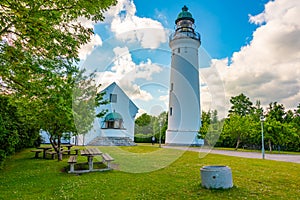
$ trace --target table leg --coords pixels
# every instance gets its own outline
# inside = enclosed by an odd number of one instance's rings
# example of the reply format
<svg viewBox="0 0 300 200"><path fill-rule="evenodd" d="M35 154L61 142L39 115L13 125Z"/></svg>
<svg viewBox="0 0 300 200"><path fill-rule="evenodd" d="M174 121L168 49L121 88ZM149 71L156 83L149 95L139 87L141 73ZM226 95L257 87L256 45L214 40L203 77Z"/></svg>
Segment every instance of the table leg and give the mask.
<svg viewBox="0 0 300 200"><path fill-rule="evenodd" d="M93 169L93 157L92 156L88 156L89 172L90 171L94 170Z"/></svg>
<svg viewBox="0 0 300 200"><path fill-rule="evenodd" d="M43 159L47 158L46 157L46 151L48 150L44 149L43 150Z"/></svg>

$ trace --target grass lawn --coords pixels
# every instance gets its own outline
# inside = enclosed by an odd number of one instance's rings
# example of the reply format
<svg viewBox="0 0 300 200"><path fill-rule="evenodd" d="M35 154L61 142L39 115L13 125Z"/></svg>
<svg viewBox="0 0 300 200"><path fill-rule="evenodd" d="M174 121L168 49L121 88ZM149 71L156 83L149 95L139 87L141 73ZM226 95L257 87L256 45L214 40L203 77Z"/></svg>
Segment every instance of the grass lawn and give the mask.
<svg viewBox="0 0 300 200"><path fill-rule="evenodd" d="M203 158L196 152L184 152L179 150L169 149L161 149L156 147L148 146L122 147L98 147L103 152L108 152L111 156L115 158L114 164L117 169L112 171L87 173L81 175L67 174L68 167L67 158L60 162L54 160L34 159L34 153L27 149L11 157L6 163L4 169L0 171L0 199L97 199L300 199L300 165L292 163L274 161L257 159L250 159L209 154ZM234 188L227 190L209 190L201 187L200 172L200 168L205 165L226 165L232 168ZM86 158L79 156L78 161L86 161Z"/></svg>

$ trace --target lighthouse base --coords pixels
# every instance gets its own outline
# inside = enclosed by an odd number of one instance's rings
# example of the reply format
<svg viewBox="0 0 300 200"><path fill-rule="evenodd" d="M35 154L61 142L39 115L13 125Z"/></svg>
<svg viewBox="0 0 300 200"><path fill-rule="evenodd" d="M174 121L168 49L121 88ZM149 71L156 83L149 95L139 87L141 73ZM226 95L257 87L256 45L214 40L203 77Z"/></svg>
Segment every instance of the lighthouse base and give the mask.
<svg viewBox="0 0 300 200"><path fill-rule="evenodd" d="M175 146L202 146L204 143L203 139L199 139L197 138L198 132L196 131L179 131L181 130L175 131L171 130L167 130L166 133L166 142L165 140L166 145Z"/></svg>

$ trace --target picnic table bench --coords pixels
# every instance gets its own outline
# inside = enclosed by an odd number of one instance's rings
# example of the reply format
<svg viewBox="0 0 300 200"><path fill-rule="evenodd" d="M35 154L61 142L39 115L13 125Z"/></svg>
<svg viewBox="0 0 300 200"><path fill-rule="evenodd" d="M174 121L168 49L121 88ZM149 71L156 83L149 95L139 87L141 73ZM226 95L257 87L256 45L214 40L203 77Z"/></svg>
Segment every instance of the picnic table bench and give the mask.
<svg viewBox="0 0 300 200"><path fill-rule="evenodd" d="M74 166L77 162L77 155L75 156L70 156L68 162L70 165L70 169L69 173L74 173L75 172L74 167Z"/></svg>
<svg viewBox="0 0 300 200"><path fill-rule="evenodd" d="M110 163L115 160L113 159L115 158L113 158L107 153L105 153L101 155L103 159L103 162L106 162L107 168L107 169L111 169Z"/></svg>
<svg viewBox="0 0 300 200"><path fill-rule="evenodd" d="M110 163L111 162L114 160L109 154L105 153L103 154L100 150L96 148L91 148L93 149L85 149L81 150L81 156L87 156L88 160L87 165L88 163L88 169L86 170L75 170L74 167L77 162L77 155L71 156L70 157L68 161L69 165L70 165L70 169L68 173L82 173L100 171L112 170ZM106 163L107 168L95 169L94 170L93 164L99 162L93 162L93 157L100 155L102 156L102 162L99 163ZM80 164L82 163L77 163Z"/></svg>
<svg viewBox="0 0 300 200"><path fill-rule="evenodd" d="M37 149L33 150L31 150L31 152L35 152L35 158L39 158L39 153L43 152L43 150Z"/></svg>

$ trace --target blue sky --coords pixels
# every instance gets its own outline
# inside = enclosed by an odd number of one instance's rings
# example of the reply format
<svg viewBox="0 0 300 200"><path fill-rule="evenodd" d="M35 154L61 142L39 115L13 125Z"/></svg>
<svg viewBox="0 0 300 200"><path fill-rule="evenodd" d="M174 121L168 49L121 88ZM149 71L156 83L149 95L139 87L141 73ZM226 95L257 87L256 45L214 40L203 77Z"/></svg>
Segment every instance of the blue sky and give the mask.
<svg viewBox="0 0 300 200"><path fill-rule="evenodd" d="M300 96L300 36L300 0L218 0L172 1L120 0L117 5L113 7L105 14L106 18L104 22L95 23L82 19L80 20L88 26L94 28L95 33L90 44L86 45L80 50L81 66L89 71L98 70L97 81L105 86L114 81L130 96L140 109L140 111L155 114L153 110L167 110L168 101L169 75L171 56L168 44L168 36L174 29L174 21L185 4L195 19L196 31L201 34L202 42L199 52L201 88L201 102L203 110L214 109L227 109L230 97L238 95L243 92L254 102L260 100L265 109L269 103L275 101L284 104L286 108L294 108L299 104Z"/></svg>
<svg viewBox="0 0 300 200"><path fill-rule="evenodd" d="M209 53L213 58L219 58L230 57L232 53L239 50L240 48L251 40L253 31L258 27L256 25L249 23L249 15L256 15L260 13L264 10L264 4L269 0L213 0L175 1L165 0L167 1L161 1L155 0L150 2L143 0L134 1L137 9L137 15L141 17L147 17L155 19L161 22L166 28L173 29L174 27L174 22L183 5L187 6L195 19L196 30L202 35L202 45ZM165 17L159 17L158 13L163 16Z"/></svg>

